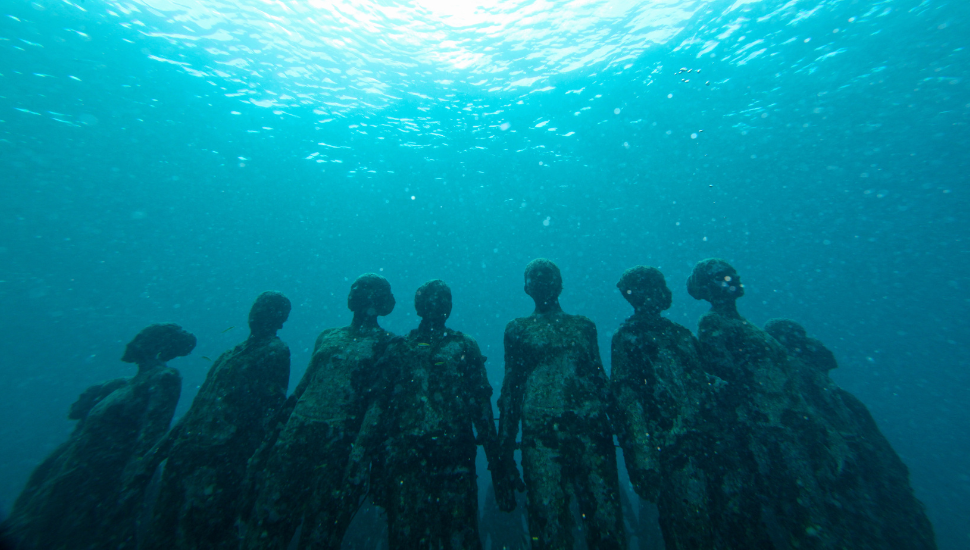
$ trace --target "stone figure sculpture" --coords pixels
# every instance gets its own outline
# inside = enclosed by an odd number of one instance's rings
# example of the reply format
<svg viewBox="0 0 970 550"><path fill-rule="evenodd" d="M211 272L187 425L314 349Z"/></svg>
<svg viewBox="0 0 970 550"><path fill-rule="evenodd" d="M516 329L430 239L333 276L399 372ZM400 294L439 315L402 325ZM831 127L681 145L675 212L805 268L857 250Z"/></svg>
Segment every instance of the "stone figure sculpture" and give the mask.
<svg viewBox="0 0 970 550"><path fill-rule="evenodd" d="M224 353L215 361L189 410L151 453L146 470L153 473L157 463L167 458L151 520L142 547L146 549L235 549L239 547L238 505L248 460L262 442L275 415L286 399L290 367L290 349L276 334L289 317L291 302L279 292L263 292L253 304L249 316L250 335L245 342Z"/></svg>
<svg viewBox="0 0 970 550"><path fill-rule="evenodd" d="M735 301L744 295L744 287L736 270L722 259L710 259L697 263L688 281L688 292L693 298L710 302L712 309L701 317L698 330L699 347L705 370L727 383L717 391L714 407L720 435L705 449L697 448L695 452L713 455L704 469L707 491L707 514L711 529L708 541L688 538L676 548L840 548L840 541L827 508L826 485L838 475L844 461L845 445L838 433L831 431L823 419L815 418L799 391L797 376L785 350L775 339L739 315Z"/></svg>
<svg viewBox="0 0 970 550"><path fill-rule="evenodd" d="M851 394L837 386L827 373L838 366L834 354L817 339L809 337L802 325L787 319L773 319L766 323L764 330L784 346L796 371L801 391L815 416L825 419L831 429L838 432L846 442L848 450L838 477L826 485L831 522L838 529L836 533L846 547L862 549L900 548L919 550L936 548L934 532L923 506L915 496L909 482L909 471L879 429L865 405Z"/></svg>
<svg viewBox="0 0 970 550"><path fill-rule="evenodd" d="M696 339L688 329L660 315L671 306L671 293L661 272L653 267L637 266L625 271L616 285L622 295L634 308L634 314L623 323L612 339L611 388L615 401L614 425L634 490L642 499L658 503L660 526L669 548L703 547L711 540L705 470L711 468L709 447L718 436L713 428L717 423L711 412L711 398L721 382L703 371Z"/></svg>
<svg viewBox="0 0 970 550"><path fill-rule="evenodd" d="M138 364L138 372L134 377L114 380L88 388L71 407L69 417L79 421L72 435L36 468L15 504L7 523L11 536L22 550L53 550L83 548L135 549L136 514L147 483L129 483L140 460L168 430L180 395L181 378L177 370L166 366L167 361L190 353L197 343L195 337L175 324L155 324L145 328L127 345L121 361Z"/></svg>
<svg viewBox="0 0 970 550"><path fill-rule="evenodd" d="M379 374L375 366L393 336L378 325L377 317L390 314L395 304L389 283L379 275L366 273L353 282L348 298L348 308L354 313L350 326L325 330L318 337L309 367L279 416L277 432L272 433L250 461L248 486L254 497L244 498L243 517L246 529L243 547L247 549L286 549L302 522L298 548L339 548L344 534L364 497L364 486L352 482L347 473L351 451L373 396Z"/></svg>
<svg viewBox="0 0 970 550"><path fill-rule="evenodd" d="M562 286L561 270L550 260L536 259L525 270L525 292L536 302L533 315L512 320L505 329L505 376L499 403L500 416L499 439L506 461L513 457L520 421L522 426L522 466L527 494L527 508L531 546L535 549L569 549L573 547L572 518L569 507L571 496L576 499L582 517L587 545L590 549L625 548L615 451L609 415L610 402L609 385L599 354L595 325L587 317L565 314L558 301Z"/></svg>
<svg viewBox="0 0 970 550"><path fill-rule="evenodd" d="M422 322L407 337L394 340L380 364L385 374L383 396L368 414L356 453L361 460L367 450L381 447L383 464L381 489L388 518L388 540L390 549L430 548L481 549L478 525L478 488L475 461L477 449L474 426L493 473L515 464L501 464L491 401L492 389L487 380L484 357L474 339L445 325L452 311L452 293L442 280L432 280L421 286L415 295L415 309ZM514 500L513 488L505 484L508 475L492 475L498 499Z"/></svg>

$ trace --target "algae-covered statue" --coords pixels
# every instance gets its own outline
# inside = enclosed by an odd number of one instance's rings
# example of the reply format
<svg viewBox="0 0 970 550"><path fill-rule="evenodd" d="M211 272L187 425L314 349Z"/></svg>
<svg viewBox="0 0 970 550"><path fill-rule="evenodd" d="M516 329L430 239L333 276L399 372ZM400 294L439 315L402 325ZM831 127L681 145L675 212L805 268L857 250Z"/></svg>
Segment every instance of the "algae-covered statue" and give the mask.
<svg viewBox="0 0 970 550"><path fill-rule="evenodd" d="M625 271L616 285L622 296L634 307L634 314L623 323L612 339L611 389L615 400L614 425L634 490L642 499L658 503L661 529L669 548L703 547L710 537L705 469L710 466L706 452L718 435L712 429L715 421L710 412L712 393L718 386L718 380L704 372L697 348L697 340L688 329L660 315L671 306L671 293L661 272L653 267L637 266Z"/></svg>
<svg viewBox="0 0 970 550"><path fill-rule="evenodd" d="M722 259L707 259L696 265L687 283L690 296L711 302L711 310L700 318L698 333L699 347L705 370L727 383L716 392L715 413L721 435L707 452L716 456L705 470L711 538L700 545L681 547L755 548L840 548L839 538L830 518L827 484L843 466L846 448L841 436L830 429L823 419L816 418L800 394L795 370L784 347L768 334L742 317L736 307L736 300L744 295L744 287L736 270Z"/></svg>
<svg viewBox="0 0 970 550"><path fill-rule="evenodd" d="M165 365L168 360L189 354L196 345L196 338L176 324L158 324L145 327L127 346L121 361L138 364L138 372L134 377L114 380L88 388L71 408L69 418L79 421L69 440L60 446L32 473L24 490L16 502L7 523L12 537L21 549L51 550L81 548L131 549L136 546L136 513L148 482L136 485L129 482L139 461L168 430L180 395L181 379L178 371Z"/></svg>
<svg viewBox="0 0 970 550"><path fill-rule="evenodd" d="M478 490L475 460L477 451L474 427L485 450L497 494L506 500L515 499L512 487L506 484L507 474L495 475L504 467L515 468L513 463L501 464L491 401L492 389L487 379L484 358L475 339L444 325L452 311L452 293L442 280L432 280L421 286L415 294L415 309L421 320L419 327L391 344L380 364L385 375L382 397L369 413L355 454L363 460L370 449L380 448L383 465L379 484L388 518L388 540L390 549L433 548L474 549L481 547L478 525Z"/></svg>
<svg viewBox="0 0 970 550"><path fill-rule="evenodd" d="M609 384L600 359L595 325L586 317L564 313L558 301L563 286L559 268L550 260L538 259L529 263L525 272L525 292L536 302L533 315L512 320L505 329L505 376L499 403L500 417L499 438L505 461L512 459L520 422L522 427L522 466L527 494L528 521L532 549L568 549L573 547L572 518L569 506L571 496L577 500L589 549L625 548L613 434L608 414L610 405Z"/></svg>
<svg viewBox="0 0 970 550"><path fill-rule="evenodd" d="M247 549L285 549L298 528L303 523L298 548L337 548L364 496L364 487L352 481L347 475L350 453L373 397L379 373L374 366L394 336L379 326L377 318L391 313L395 305L389 282L378 274L364 274L353 282L348 298L348 308L354 313L350 326L324 330L317 338L309 368L281 411L278 432L271 434L250 461L249 476L254 498L245 498L243 513L246 529L243 547Z"/></svg>
<svg viewBox="0 0 970 550"><path fill-rule="evenodd" d="M247 340L221 355L213 364L191 407L148 457L145 470L150 474L161 460L167 458L151 520L142 547L146 549L238 549L237 508L248 460L261 443L277 411L285 401L290 369L290 349L276 335L288 318L291 308L290 300L280 293L269 291L258 296L249 313L250 335Z"/></svg>
<svg viewBox="0 0 970 550"><path fill-rule="evenodd" d="M819 340L809 337L802 325L787 319L772 319L766 323L765 330L786 348L799 380L801 393L817 417L824 418L830 427L842 435L849 449L838 477L828 484L832 520L845 547L864 549L899 548L922 550L936 549L934 531L923 506L915 496L909 482L909 471L879 429L865 405L850 393L837 386L827 373L838 366L833 353Z"/></svg>

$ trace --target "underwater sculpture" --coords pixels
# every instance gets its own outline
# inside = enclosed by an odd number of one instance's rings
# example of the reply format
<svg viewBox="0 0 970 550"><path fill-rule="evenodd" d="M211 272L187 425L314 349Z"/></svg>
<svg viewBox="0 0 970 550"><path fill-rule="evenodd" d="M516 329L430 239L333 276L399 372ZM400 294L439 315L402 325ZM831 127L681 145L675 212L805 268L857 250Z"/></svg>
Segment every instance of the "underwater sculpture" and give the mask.
<svg viewBox="0 0 970 550"><path fill-rule="evenodd" d="M116 379L88 388L70 408L69 418L79 420L71 436L34 470L25 488L16 502L7 523L11 536L22 550L49 550L83 548L131 549L135 547L136 516L147 482L139 485L128 483L138 462L168 430L180 395L181 379L178 371L165 365L167 361L190 353L197 343L195 337L175 324L155 324L145 328L127 345L121 361L138 364L138 373L132 378Z"/></svg>
<svg viewBox="0 0 970 550"><path fill-rule="evenodd" d="M711 544L704 470L710 468L709 452L718 436L711 428L718 423L710 410L712 394L719 386L717 379L704 372L697 348L697 340L688 329L660 315L671 306L671 293L661 272L653 267L637 266L625 271L616 285L622 295L634 308L634 314L625 321L612 338L611 389L615 402L614 425L634 490L642 499L658 503L660 525L668 548L703 548ZM706 448L706 453L698 454L693 451Z"/></svg>
<svg viewBox="0 0 970 550"><path fill-rule="evenodd" d="M275 335L289 317L291 302L279 292L263 292L255 301L249 314L250 335L247 340L221 355L213 364L190 409L146 458L145 471L150 477L159 462L167 458L151 520L142 547L146 549L238 549L237 508L248 460L262 442L271 421L286 398L290 367L290 349Z"/></svg>
<svg viewBox="0 0 970 550"><path fill-rule="evenodd" d="M705 370L726 383L717 390L714 404L719 434L712 447L693 449L694 455L713 457L704 468L708 496L707 513L711 528L709 540L697 545L691 540L674 548L841 548L841 542L827 507L827 485L837 477L847 451L844 440L820 418L816 418L800 394L795 367L789 362L787 352L775 339L739 315L735 303L745 292L737 271L722 259L710 259L697 263L688 281L688 292L693 298L710 302L713 307L699 320L698 341Z"/></svg>
<svg viewBox="0 0 970 550"><path fill-rule="evenodd" d="M514 503L514 493L502 468L515 468L514 463L501 464L491 401L492 389L487 379L484 357L474 339L445 325L453 307L450 288L441 280L432 280L421 286L415 295L415 309L422 322L407 337L395 339L379 364L385 376L381 396L369 411L354 453L359 472L371 449L378 449L382 464L378 490L388 518L389 549L434 548L470 549L481 548L478 525L478 487L475 462L478 442L484 446L498 501ZM477 443L473 426L479 435Z"/></svg>
<svg viewBox="0 0 970 550"><path fill-rule="evenodd" d="M256 496L244 499L243 519L246 523L244 549L286 549L302 521L298 548L339 548L343 537L365 494L365 487L348 478L348 461L380 374L375 365L394 336L378 325L377 318L391 313L396 304L389 283L378 274L365 274L355 279L348 296L348 308L354 313L350 326L325 330L318 337L309 367L279 416L279 425L250 460L248 489Z"/></svg>
<svg viewBox="0 0 970 550"><path fill-rule="evenodd" d="M621 514L616 457L608 411L610 404L608 382L599 353L595 325L588 318L564 313L558 301L563 286L560 271L554 263L543 258L529 262L525 272L525 292L536 302L533 315L512 320L505 329L505 377L498 405L500 412L499 441L506 460L512 460L520 421L522 425L522 466L527 494L528 521L532 549L569 549L573 548L572 519L569 504L571 495L576 498L583 520L587 544L589 549L626 548Z"/></svg>
<svg viewBox="0 0 970 550"><path fill-rule="evenodd" d="M846 440L849 451L837 479L829 485L828 497L832 520L845 547L856 549L936 549L933 529L922 504L914 495L909 482L909 471L881 432L864 404L848 392L840 388L830 379L828 372L838 366L833 353L817 339L809 337L802 325L787 319L772 319L765 324L765 331L785 347L796 370L802 394L815 415L822 418Z"/></svg>

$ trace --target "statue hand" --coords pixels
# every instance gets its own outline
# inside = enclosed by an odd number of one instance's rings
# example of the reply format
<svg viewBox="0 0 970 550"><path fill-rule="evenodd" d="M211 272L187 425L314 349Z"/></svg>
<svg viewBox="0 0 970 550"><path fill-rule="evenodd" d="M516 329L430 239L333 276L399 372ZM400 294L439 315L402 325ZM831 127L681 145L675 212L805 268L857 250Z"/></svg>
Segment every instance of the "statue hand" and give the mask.
<svg viewBox="0 0 970 550"><path fill-rule="evenodd" d="M516 508L515 491L523 492L526 489L513 460L503 461L503 465L493 472L493 486L495 493L496 502L500 510L506 512L510 512Z"/></svg>
<svg viewBox="0 0 970 550"><path fill-rule="evenodd" d="M363 449L359 446L355 445L349 458L346 473L347 478L351 484L357 486L364 485L367 481L369 476L368 467L368 463L365 459Z"/></svg>

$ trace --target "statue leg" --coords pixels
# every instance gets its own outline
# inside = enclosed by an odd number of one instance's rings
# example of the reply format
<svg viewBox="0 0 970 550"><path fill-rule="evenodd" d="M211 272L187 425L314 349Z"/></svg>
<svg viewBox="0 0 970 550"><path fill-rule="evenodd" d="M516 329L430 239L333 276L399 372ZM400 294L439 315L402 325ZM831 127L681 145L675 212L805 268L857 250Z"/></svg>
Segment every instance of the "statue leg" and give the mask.
<svg viewBox="0 0 970 550"><path fill-rule="evenodd" d="M564 489L563 468L563 458L560 448L558 429L551 426L533 433L523 434L522 449L522 465L527 493L527 510L531 547L535 550L573 550L572 530L572 519L569 512L568 497Z"/></svg>
<svg viewBox="0 0 970 550"><path fill-rule="evenodd" d="M312 480L317 473L315 468L321 456L320 451L327 438L328 426L320 422L306 422L284 430L276 444L267 463L265 477L261 480L255 505L248 522L243 547L247 550L285 550L304 517L304 508L311 495Z"/></svg>
<svg viewBox="0 0 970 550"><path fill-rule="evenodd" d="M571 472L580 510L586 530L587 547L591 550L621 550L626 548L626 540L619 491L618 473L614 446L611 436L600 434L591 434L579 432L574 437L576 441L571 445L571 449L575 454L570 461L575 469Z"/></svg>
<svg viewBox="0 0 970 550"><path fill-rule="evenodd" d="M330 549L339 550L347 530L362 502L364 495L364 487L352 484L345 474L351 449L351 439L344 437L335 437L319 457L320 461L316 468L316 476L313 482L313 493L307 506L306 519L298 548Z"/></svg>

